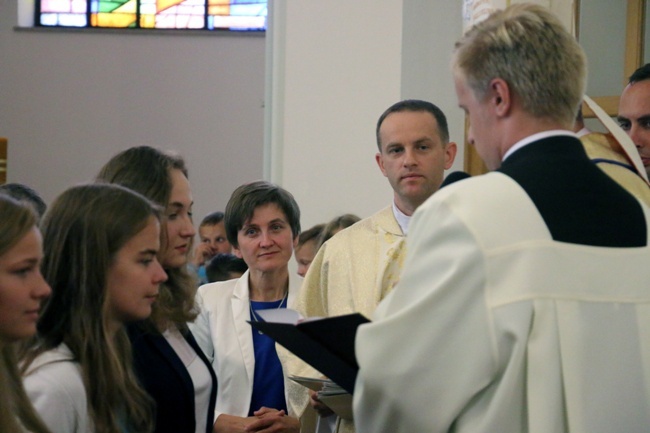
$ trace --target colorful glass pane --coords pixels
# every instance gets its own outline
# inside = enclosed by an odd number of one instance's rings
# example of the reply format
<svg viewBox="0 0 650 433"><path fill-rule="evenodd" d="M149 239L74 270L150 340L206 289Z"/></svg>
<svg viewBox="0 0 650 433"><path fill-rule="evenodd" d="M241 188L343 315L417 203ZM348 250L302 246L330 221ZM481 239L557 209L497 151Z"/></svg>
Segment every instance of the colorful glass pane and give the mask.
<svg viewBox="0 0 650 433"><path fill-rule="evenodd" d="M41 9L37 21L40 25L72 27L84 27L87 25L86 10L86 0L41 0L40 5Z"/></svg>
<svg viewBox="0 0 650 433"><path fill-rule="evenodd" d="M44 12L72 12L72 2L65 0L42 0L41 5L41 10Z"/></svg>
<svg viewBox="0 0 650 433"><path fill-rule="evenodd" d="M130 28L187 29L200 29L215 30L219 29L238 30L266 30L267 0L36 0L36 25L60 27L97 27Z"/></svg>

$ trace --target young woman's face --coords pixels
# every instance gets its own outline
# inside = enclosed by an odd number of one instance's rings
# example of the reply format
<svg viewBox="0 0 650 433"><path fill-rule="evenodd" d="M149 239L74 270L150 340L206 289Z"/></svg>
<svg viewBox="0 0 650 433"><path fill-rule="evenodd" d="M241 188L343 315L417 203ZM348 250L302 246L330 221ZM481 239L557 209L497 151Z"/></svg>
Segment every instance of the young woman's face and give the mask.
<svg viewBox="0 0 650 433"><path fill-rule="evenodd" d="M107 273L107 292L108 316L117 324L146 319L151 314L153 302L157 299L160 284L166 280L167 276L157 258L160 246L160 226L158 220L152 216L145 228L128 241L116 254L114 260Z"/></svg>
<svg viewBox="0 0 650 433"><path fill-rule="evenodd" d="M40 271L40 265L42 258L42 240L41 235L37 228L33 227L17 244L0 257L0 341L10 342L30 337L36 333L36 326L42 302L52 291L43 278Z"/></svg>
<svg viewBox="0 0 650 433"><path fill-rule="evenodd" d="M193 201L189 181L182 171L174 168L171 172L172 185L172 189L169 202L166 211L166 218L167 244L166 249L163 254L162 264L166 269L183 267L187 262L190 249L195 232L192 219L192 207Z"/></svg>

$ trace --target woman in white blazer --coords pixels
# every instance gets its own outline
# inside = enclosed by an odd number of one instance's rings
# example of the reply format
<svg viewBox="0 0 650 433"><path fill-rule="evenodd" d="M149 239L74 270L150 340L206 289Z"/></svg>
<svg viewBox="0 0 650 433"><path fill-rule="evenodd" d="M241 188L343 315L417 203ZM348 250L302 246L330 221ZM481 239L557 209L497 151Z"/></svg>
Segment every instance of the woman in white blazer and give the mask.
<svg viewBox="0 0 650 433"><path fill-rule="evenodd" d="M233 193L226 207L225 220L227 236L237 256L242 258L250 268L240 279L208 284L199 288L196 300L202 310L191 328L199 345L211 360L219 382L215 414L214 433L272 428L282 432L300 432L299 420L288 415L282 369L276 353L274 341L254 329L246 322L261 320L257 312L262 309L285 308L296 298L302 279L289 273L288 266L300 232L300 211L292 195L276 185L262 181L241 185Z"/></svg>

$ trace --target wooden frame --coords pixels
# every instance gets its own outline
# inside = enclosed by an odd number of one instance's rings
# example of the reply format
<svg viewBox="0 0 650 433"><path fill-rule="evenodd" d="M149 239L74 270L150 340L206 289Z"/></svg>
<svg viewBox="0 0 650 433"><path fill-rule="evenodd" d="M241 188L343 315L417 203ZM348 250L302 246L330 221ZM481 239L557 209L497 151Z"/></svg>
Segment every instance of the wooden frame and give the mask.
<svg viewBox="0 0 650 433"><path fill-rule="evenodd" d="M645 0L627 0L625 53L624 58L624 79L621 88L626 85L628 77L643 63L644 41L644 34ZM465 171L472 175L484 174L488 171L473 147L467 142L468 122L466 117L465 126L465 139L464 148L465 152L464 165ZM605 96L589 95L611 116L618 115L619 95ZM574 0L574 26L577 37L579 35L579 22L580 0ZM586 119L595 117L594 113L583 104L583 114Z"/></svg>
<svg viewBox="0 0 650 433"><path fill-rule="evenodd" d="M6 183L7 167L7 138L0 138L0 184Z"/></svg>

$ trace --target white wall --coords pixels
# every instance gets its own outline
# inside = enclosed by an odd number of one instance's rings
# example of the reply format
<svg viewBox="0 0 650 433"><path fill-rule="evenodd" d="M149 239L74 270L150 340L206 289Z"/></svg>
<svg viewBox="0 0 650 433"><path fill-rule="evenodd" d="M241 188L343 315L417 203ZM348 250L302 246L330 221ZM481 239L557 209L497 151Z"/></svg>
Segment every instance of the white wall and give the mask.
<svg viewBox="0 0 650 433"><path fill-rule="evenodd" d="M590 0L580 2L579 41L588 58L588 79L587 94L591 96L603 96L620 95L627 78L624 73L624 64L626 28L626 5L616 4L610 0ZM607 23L605 32L603 30L603 23Z"/></svg>
<svg viewBox="0 0 650 433"><path fill-rule="evenodd" d="M448 172L463 169L464 155L464 128L465 114L458 106L450 65L454 44L462 33L462 1L424 0L404 0L403 5L402 76L401 99L414 98L428 100L439 106L447 117L451 140L458 144L458 152L454 164Z"/></svg>
<svg viewBox="0 0 650 433"><path fill-rule="evenodd" d="M269 70L272 74L269 139L272 159L269 169L271 179L282 184L295 195L302 207L304 228L349 211L365 218L392 201L392 190L375 164L376 145L374 131L377 118L391 104L405 98L427 99L439 105L450 119L452 139L463 142L463 114L456 106L449 61L454 42L461 33L461 2L414 0L368 0L315 2L275 0L271 9L274 29L266 41L272 44ZM461 152L453 169L461 169L463 156Z"/></svg>
<svg viewBox="0 0 650 433"><path fill-rule="evenodd" d="M13 30L17 20L16 0L0 0L0 135L9 138L8 181L26 183L40 192L48 202L70 185L90 180L112 155L133 145L149 145L178 151L188 162L195 203L195 218L199 220L208 212L223 208L233 189L244 182L263 178L264 36L168 35L74 32L30 32Z"/></svg>

